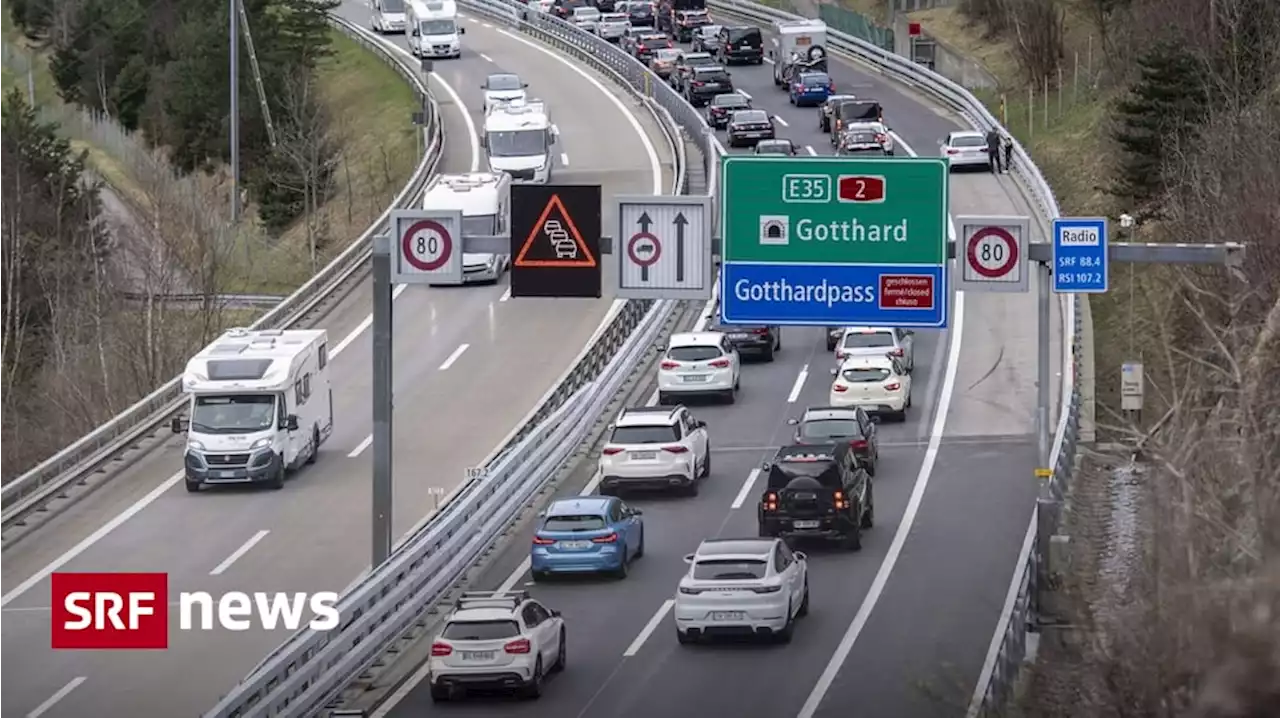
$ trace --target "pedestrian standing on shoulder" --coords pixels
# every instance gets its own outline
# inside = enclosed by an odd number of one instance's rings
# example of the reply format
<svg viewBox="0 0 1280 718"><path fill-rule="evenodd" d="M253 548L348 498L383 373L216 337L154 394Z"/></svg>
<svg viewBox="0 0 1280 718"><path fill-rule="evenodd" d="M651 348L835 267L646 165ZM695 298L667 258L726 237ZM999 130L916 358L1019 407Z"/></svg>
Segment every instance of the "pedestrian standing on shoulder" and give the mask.
<svg viewBox="0 0 1280 718"><path fill-rule="evenodd" d="M1001 172L1001 136L999 130L993 127L986 135L987 150L991 172L996 173Z"/></svg>
<svg viewBox="0 0 1280 718"><path fill-rule="evenodd" d="M1003 139L1003 168L1005 173L1009 173L1011 166L1012 155L1014 144L1010 135L1005 135Z"/></svg>

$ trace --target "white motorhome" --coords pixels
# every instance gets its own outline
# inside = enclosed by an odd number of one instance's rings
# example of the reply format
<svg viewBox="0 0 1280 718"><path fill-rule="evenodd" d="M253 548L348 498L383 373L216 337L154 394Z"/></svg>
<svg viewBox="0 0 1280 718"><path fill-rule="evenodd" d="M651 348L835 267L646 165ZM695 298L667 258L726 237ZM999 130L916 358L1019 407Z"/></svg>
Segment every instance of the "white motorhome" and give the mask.
<svg viewBox="0 0 1280 718"><path fill-rule="evenodd" d="M545 184L550 179L552 163L552 147L558 140L558 129L552 124L546 104L540 100L515 100L494 103L485 117L482 143L487 151L490 170L509 173L516 182Z"/></svg>
<svg viewBox="0 0 1280 718"><path fill-rule="evenodd" d="M460 36L465 33L465 28L459 27L457 19L457 8L455 0L408 0L406 18L408 29L410 50L413 55L425 58L456 58L461 56L461 45Z"/></svg>
<svg viewBox="0 0 1280 718"><path fill-rule="evenodd" d="M372 30L380 34L393 33L404 33L406 23L406 9L405 0L370 0L371 11L372 15L371 24Z"/></svg>
<svg viewBox="0 0 1280 718"><path fill-rule="evenodd" d="M262 483L274 489L282 488L286 473L316 461L319 447L333 432L333 404L328 369L328 343L326 330L254 330L231 328L189 360L181 382L185 392L191 395L188 419L175 418L172 423L173 433L188 433L184 461L187 491L198 492L203 485Z"/></svg>
<svg viewBox="0 0 1280 718"><path fill-rule="evenodd" d="M457 210L462 212L462 237L503 235L509 231L511 177L504 172L476 172L456 174L440 174L431 179L424 192L423 209ZM463 252L463 283L477 283L497 282L509 266L510 255Z"/></svg>
<svg viewBox="0 0 1280 718"><path fill-rule="evenodd" d="M773 62L774 85L786 87L799 71L827 71L827 25L820 19L803 19L801 20L781 20L773 22L777 43L777 50L768 52Z"/></svg>

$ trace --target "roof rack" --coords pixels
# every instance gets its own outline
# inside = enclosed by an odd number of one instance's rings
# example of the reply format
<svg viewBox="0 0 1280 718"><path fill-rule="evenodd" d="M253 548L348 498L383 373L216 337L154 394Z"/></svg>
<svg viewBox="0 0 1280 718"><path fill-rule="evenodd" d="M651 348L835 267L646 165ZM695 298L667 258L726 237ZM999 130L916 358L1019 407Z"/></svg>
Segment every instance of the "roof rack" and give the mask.
<svg viewBox="0 0 1280 718"><path fill-rule="evenodd" d="M472 591L464 592L455 602L455 610L479 608L509 608L513 610L523 602L531 599L530 592L526 590L501 592L497 591Z"/></svg>

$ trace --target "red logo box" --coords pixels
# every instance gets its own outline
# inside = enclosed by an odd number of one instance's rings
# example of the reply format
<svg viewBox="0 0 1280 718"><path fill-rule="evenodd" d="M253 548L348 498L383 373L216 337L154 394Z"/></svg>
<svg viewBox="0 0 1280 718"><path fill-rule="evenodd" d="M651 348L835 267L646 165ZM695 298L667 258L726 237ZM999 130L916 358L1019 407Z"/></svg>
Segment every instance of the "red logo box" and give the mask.
<svg viewBox="0 0 1280 718"><path fill-rule="evenodd" d="M934 308L935 293L934 288L934 277L930 275L917 275L900 274L896 275L879 275L880 290L878 303L880 309L916 309L929 310Z"/></svg>
<svg viewBox="0 0 1280 718"><path fill-rule="evenodd" d="M168 578L166 573L54 573L51 578L52 590L51 644L53 649L89 650L152 649L166 649L168 645Z"/></svg>

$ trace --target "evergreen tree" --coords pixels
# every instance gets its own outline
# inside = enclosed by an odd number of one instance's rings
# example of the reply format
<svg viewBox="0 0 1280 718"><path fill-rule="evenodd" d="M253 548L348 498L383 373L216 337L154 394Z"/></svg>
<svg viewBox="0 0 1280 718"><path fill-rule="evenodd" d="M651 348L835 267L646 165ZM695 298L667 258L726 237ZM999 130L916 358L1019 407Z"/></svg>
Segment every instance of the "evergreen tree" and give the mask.
<svg viewBox="0 0 1280 718"><path fill-rule="evenodd" d="M1159 43L1138 59L1139 77L1131 84L1128 96L1116 103L1117 125L1111 134L1121 150L1119 176L1112 193L1128 201L1135 212L1148 215L1159 214L1158 203L1165 187L1163 172L1167 148L1171 146L1171 140L1193 138L1209 107L1203 79L1203 65L1183 47L1169 43Z"/></svg>

